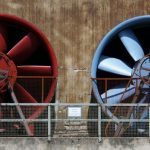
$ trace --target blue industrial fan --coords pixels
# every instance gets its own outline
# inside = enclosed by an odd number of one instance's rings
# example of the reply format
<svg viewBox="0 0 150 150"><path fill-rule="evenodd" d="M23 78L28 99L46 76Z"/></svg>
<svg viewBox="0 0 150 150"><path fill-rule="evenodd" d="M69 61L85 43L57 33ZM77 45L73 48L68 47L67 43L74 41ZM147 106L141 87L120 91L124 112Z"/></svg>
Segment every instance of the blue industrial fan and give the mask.
<svg viewBox="0 0 150 150"><path fill-rule="evenodd" d="M93 91L98 103L101 104L103 110L109 117L114 119L117 122L119 122L118 118L111 112L110 107L106 107L103 105L106 101L104 100L107 99L107 104L115 104L119 103L124 102L129 98L135 94L137 85L140 86L141 82L143 82L143 88L148 89L150 84L149 78L150 74L150 58L149 54L150 50L150 15L144 16L139 16L125 21L121 23L114 28L109 32L107 33L98 46L95 53L92 63L91 72ZM107 91L103 92L99 90L99 85L96 79L100 77L104 78L107 77L115 77L124 78L126 77L132 79L128 86L121 84L115 86L108 89ZM144 92L144 93L138 103L149 103L148 95L150 94L148 90ZM146 109L141 115L141 119L148 117L148 112ZM139 80L135 80L136 77ZM133 118L132 114L130 117ZM131 101L127 101L128 102L133 102Z"/></svg>

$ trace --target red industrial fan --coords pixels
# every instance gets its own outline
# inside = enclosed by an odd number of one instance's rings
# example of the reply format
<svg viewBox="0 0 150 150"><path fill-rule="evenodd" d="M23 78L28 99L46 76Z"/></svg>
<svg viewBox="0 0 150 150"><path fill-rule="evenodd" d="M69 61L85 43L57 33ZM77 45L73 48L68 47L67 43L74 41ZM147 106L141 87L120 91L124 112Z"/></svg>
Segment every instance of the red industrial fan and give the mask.
<svg viewBox="0 0 150 150"><path fill-rule="evenodd" d="M22 76L28 80L28 77L34 78L34 76L39 77L44 76L52 78L47 91L46 95L43 100L44 103L48 103L51 102L55 90L56 84L56 79L58 74L57 69L57 63L55 55L53 50L50 44L44 34L32 24L20 18L11 15L1 14L0 17L0 102L3 103L10 102L8 99L8 94L10 92L11 102L19 103L36 103L40 102L32 94L31 90L25 88L24 85L18 82L18 76ZM36 107L36 110L32 112L28 118L31 119L37 118L41 114L43 109ZM29 136L33 133L33 124L32 129L28 124L24 122L24 126ZM17 110L20 116L20 117L24 118L24 113L21 107L17 106ZM3 118L3 113L7 113L2 111L0 117ZM37 88L37 92L39 92L38 90Z"/></svg>

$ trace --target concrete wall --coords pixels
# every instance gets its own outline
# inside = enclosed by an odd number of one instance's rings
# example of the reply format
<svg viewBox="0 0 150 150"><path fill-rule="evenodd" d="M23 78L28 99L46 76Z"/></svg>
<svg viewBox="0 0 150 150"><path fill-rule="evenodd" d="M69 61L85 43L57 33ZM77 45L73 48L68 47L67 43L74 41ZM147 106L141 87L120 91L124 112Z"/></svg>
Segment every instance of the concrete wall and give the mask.
<svg viewBox="0 0 150 150"><path fill-rule="evenodd" d="M32 22L42 30L51 42L56 54L59 65L59 76L57 94L57 98L59 102L89 102L91 99L91 92L90 69L93 55L97 46L99 42L107 32L119 23L131 17L139 15L150 14L150 2L147 0L0 0L0 13L7 13L16 15L21 17L27 20Z"/></svg>
<svg viewBox="0 0 150 150"><path fill-rule="evenodd" d="M34 23L43 31L50 41L55 51L59 65L59 75L57 93L57 98L58 102L90 102L91 98L91 92L90 69L92 59L96 48L99 42L107 32L119 23L129 18L139 15L150 14L150 0L0 0L0 13L6 13L16 15ZM73 150L80 149L106 149L141 149L143 146L145 150L148 148L149 144L147 140L141 140L129 141L129 140L122 145L120 141L113 142L112 140L106 140L101 144L89 142L81 144L78 143L72 144L71 140L69 143L61 142L58 144L50 144L48 145L46 141L39 140L11 139L2 139L0 142L0 149L30 149L34 150L35 149L63 149Z"/></svg>
<svg viewBox="0 0 150 150"><path fill-rule="evenodd" d="M100 143L95 139L84 139L80 140L76 139L72 140L64 139L55 140L53 139L51 143L49 143L44 139L4 139L0 140L0 149L5 150L21 150L19 149L28 150L30 149L35 150L77 150L141 150L141 149L145 150L149 149L149 147L150 145L148 140L146 139L123 139L125 140L117 139L105 139Z"/></svg>

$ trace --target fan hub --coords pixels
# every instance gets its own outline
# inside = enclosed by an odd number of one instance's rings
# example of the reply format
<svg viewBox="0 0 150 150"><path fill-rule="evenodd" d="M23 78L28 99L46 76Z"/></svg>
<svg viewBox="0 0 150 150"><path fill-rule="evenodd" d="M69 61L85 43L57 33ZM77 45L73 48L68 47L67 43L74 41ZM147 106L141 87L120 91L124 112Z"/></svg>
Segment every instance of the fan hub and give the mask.
<svg viewBox="0 0 150 150"><path fill-rule="evenodd" d="M16 67L13 61L8 58L4 53L0 52L0 92L2 92L6 91L8 83L12 86L14 85L15 81L16 81L17 73Z"/></svg>

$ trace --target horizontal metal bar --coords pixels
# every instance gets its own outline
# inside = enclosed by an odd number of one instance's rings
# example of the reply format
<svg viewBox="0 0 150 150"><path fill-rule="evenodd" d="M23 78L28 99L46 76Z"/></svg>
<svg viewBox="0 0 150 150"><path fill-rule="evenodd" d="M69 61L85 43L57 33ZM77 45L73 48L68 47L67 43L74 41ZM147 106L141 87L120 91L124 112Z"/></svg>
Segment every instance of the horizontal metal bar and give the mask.
<svg viewBox="0 0 150 150"><path fill-rule="evenodd" d="M99 104L97 103L17 103L19 104L15 103L1 103L0 106L17 106L15 105L24 106L99 106ZM138 106L136 107L144 106L142 107L150 106L150 104L146 103L145 104L139 103L135 104L137 103L120 103L118 104L104 104L102 105L108 107L115 106L113 107L117 106L115 107L120 106L120 107L125 106L130 106L128 107L133 106Z"/></svg>
<svg viewBox="0 0 150 150"><path fill-rule="evenodd" d="M143 106L144 107L145 105L145 107L150 105L150 104L146 103L120 103L118 104L103 104L103 106L111 107L114 106L114 107L117 106L115 107L120 106L118 107L126 106L130 106L128 107L133 106L138 106L136 107Z"/></svg>
<svg viewBox="0 0 150 150"><path fill-rule="evenodd" d="M120 81L118 80L123 80L121 81L126 80L130 80L131 78L90 78L93 80L102 80L100 81L108 80L112 81L116 80ZM133 78L131 79L137 80L141 78L139 78Z"/></svg>
<svg viewBox="0 0 150 150"><path fill-rule="evenodd" d="M92 140L90 139L94 140L93 139L97 140L98 139L98 135L96 138L96 136L94 137L90 136L92 137L88 136L79 136L71 137L67 137L61 136L63 137L59 136L50 137L53 139L58 139L56 140L62 139L67 141L69 139L78 139L76 140L81 139L87 139ZM147 136L143 136L142 134L141 138L140 136L137 137L135 136L131 136L127 137L129 136L123 137L125 136L116 137L112 136L111 138L111 136L107 136L106 138L106 136L102 136L104 140L105 139L108 140L108 139L112 140L110 139L134 139L132 138L136 139L140 139L141 140L150 138ZM16 136L9 136L9 135L7 136L3 135L5 136L0 136L0 140L7 139L8 141L9 137L11 139L28 139L30 140L34 138L34 136L23 136L25 135L19 136L14 137ZM47 141L47 137L45 136L41 137L43 136L36 136L36 139L46 139Z"/></svg>
<svg viewBox="0 0 150 150"><path fill-rule="evenodd" d="M121 122L129 122L130 123L135 122L139 122L144 123L145 122L149 122L149 119L141 119L143 120L139 119L117 119ZM101 119L101 122L115 122L115 120L113 119Z"/></svg>
<svg viewBox="0 0 150 150"><path fill-rule="evenodd" d="M56 79L56 77L54 76L17 76L18 80L19 78L22 79L27 79L25 78L29 79L27 78L38 79L36 78L43 79L41 78L50 79ZM11 77L13 76L8 76Z"/></svg>
<svg viewBox="0 0 150 150"><path fill-rule="evenodd" d="M48 122L48 119L0 119L0 122L24 122L22 121L31 122ZM84 121L89 122L87 121L92 122L96 122L99 120L97 119L51 119L52 122L56 122L71 121Z"/></svg>
<svg viewBox="0 0 150 150"><path fill-rule="evenodd" d="M0 119L0 122L24 122L22 121L31 122L48 122L48 119ZM94 122L96 122L98 121L98 119L80 119L76 118L78 119L51 119L52 122L56 122L69 121L74 121L72 122L79 121ZM121 122L142 122L140 123L145 122L149 122L149 119L141 119L143 120L139 119L117 119ZM113 119L101 119L101 122L115 122L115 120Z"/></svg>
<svg viewBox="0 0 150 150"><path fill-rule="evenodd" d="M48 122L48 119L0 119L0 122Z"/></svg>
<svg viewBox="0 0 150 150"><path fill-rule="evenodd" d="M52 104L48 103L17 103L19 104L15 103L1 103L0 106L17 106L15 105L24 106L48 106Z"/></svg>
<svg viewBox="0 0 150 150"><path fill-rule="evenodd" d="M1 103L0 106L17 106L15 105L24 106L96 106L100 105L96 103L91 104L93 103L89 104L91 103L17 103L19 104L13 103Z"/></svg>
<svg viewBox="0 0 150 150"><path fill-rule="evenodd" d="M99 120L97 119L51 119L52 122L65 121L74 121L72 122L76 121L80 121L91 122L97 122Z"/></svg>

